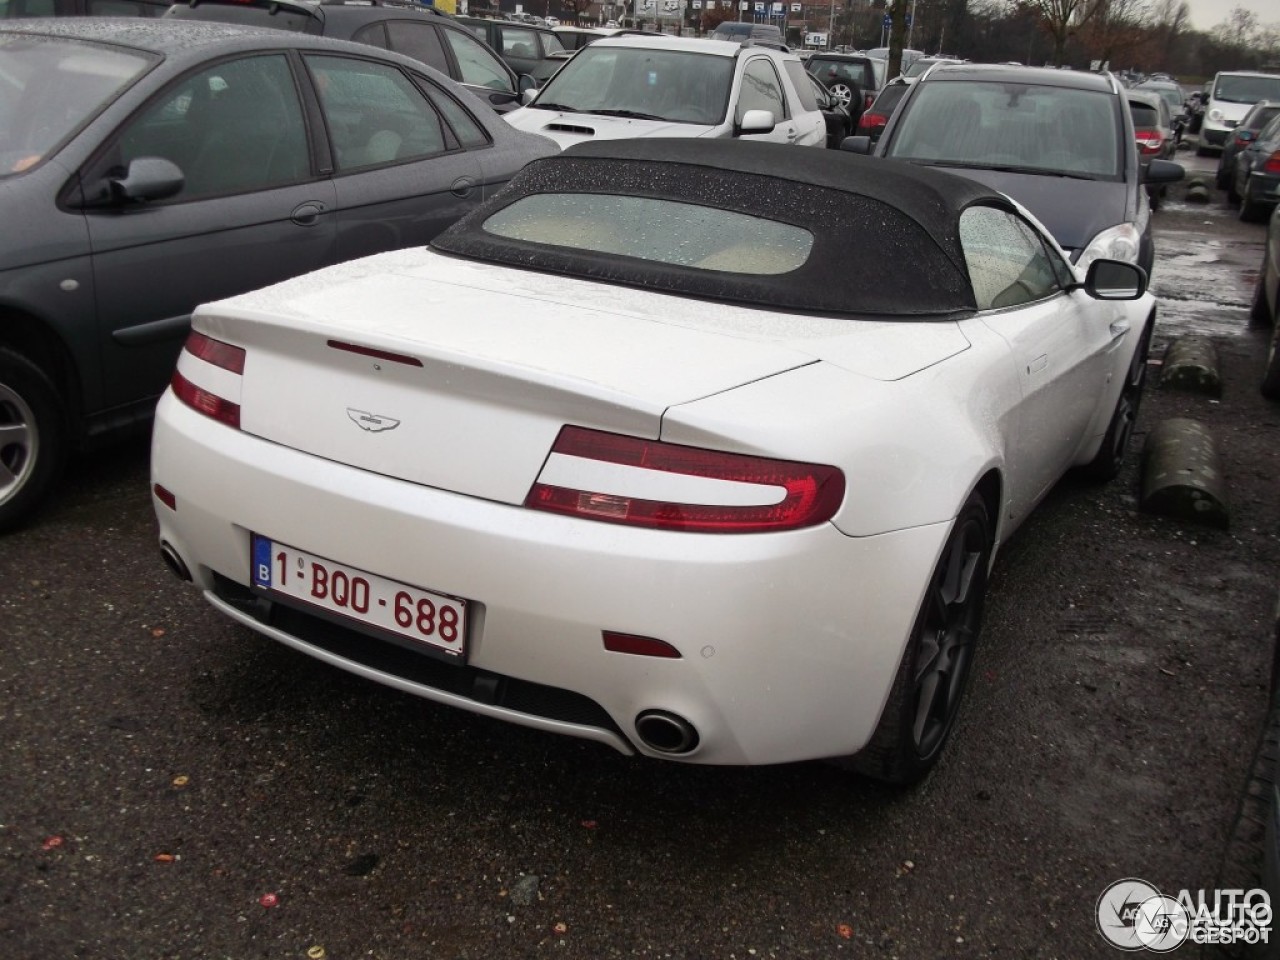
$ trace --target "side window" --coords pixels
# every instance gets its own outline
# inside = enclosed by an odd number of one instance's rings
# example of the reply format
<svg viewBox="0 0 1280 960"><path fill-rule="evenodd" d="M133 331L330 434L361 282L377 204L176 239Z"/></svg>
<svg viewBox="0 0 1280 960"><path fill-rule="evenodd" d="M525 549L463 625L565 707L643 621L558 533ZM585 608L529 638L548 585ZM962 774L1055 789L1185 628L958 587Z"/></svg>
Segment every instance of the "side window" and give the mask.
<svg viewBox="0 0 1280 960"><path fill-rule="evenodd" d="M504 65L489 49L476 39L458 30L446 29L442 32L458 63L461 83L514 93L510 77Z"/></svg>
<svg viewBox="0 0 1280 960"><path fill-rule="evenodd" d="M399 69L362 60L331 56L306 56L305 60L315 79L333 148L338 172L348 172L378 165L422 158L445 150L445 140L440 118L418 88Z"/></svg>
<svg viewBox="0 0 1280 960"><path fill-rule="evenodd" d="M502 48L501 53L505 56L511 56L530 59L539 59L539 49L534 31L508 27L504 25L502 32Z"/></svg>
<svg viewBox="0 0 1280 960"><path fill-rule="evenodd" d="M1035 231L1011 212L990 207L976 206L965 210L960 219L960 237L979 310L1005 308L1046 298L1058 292L1061 288L1048 252Z"/></svg>
<svg viewBox="0 0 1280 960"><path fill-rule="evenodd" d="M819 106L816 97L811 76L807 74L800 62L796 61L787 61L784 66L797 95L802 108L807 111L819 110Z"/></svg>
<svg viewBox="0 0 1280 960"><path fill-rule="evenodd" d="M781 122L787 118L786 106L778 76L772 64L766 57L756 57L748 63L743 73L742 84L736 117L739 123L746 111L756 109L767 110L773 115L775 123Z"/></svg>
<svg viewBox="0 0 1280 960"><path fill-rule="evenodd" d="M131 121L119 140L118 159L123 167L140 156L159 156L174 162L185 174L185 185L176 199L180 201L221 194L250 192L309 178L310 160L303 115L286 57L274 54L224 62L183 79Z"/></svg>
<svg viewBox="0 0 1280 960"><path fill-rule="evenodd" d="M376 47L380 49L389 49L389 42L386 35L385 23L380 21L361 28L352 35L353 41Z"/></svg>
<svg viewBox="0 0 1280 960"><path fill-rule="evenodd" d="M446 121L463 147L468 149L488 145L490 141L489 136L480 123L460 104L447 93L424 81L423 85L428 97L440 113L444 115Z"/></svg>
<svg viewBox="0 0 1280 960"><path fill-rule="evenodd" d="M407 21L391 21L386 24L388 33L390 49L417 60L443 72L448 73L448 65L444 51L435 28L430 24Z"/></svg>

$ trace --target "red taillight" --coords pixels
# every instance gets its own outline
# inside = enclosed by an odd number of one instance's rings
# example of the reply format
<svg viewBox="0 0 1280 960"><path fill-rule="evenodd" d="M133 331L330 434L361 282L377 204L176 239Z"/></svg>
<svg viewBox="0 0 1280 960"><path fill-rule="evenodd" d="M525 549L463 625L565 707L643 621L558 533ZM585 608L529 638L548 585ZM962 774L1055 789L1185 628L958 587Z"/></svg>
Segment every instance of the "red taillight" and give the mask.
<svg viewBox="0 0 1280 960"><path fill-rule="evenodd" d="M236 429L240 428L240 405L194 382L182 372L180 360L179 369L175 371L171 380L171 387L178 399L199 412ZM246 352L243 348L237 347L192 331L184 347L184 351L213 366L238 376L243 376Z"/></svg>
<svg viewBox="0 0 1280 960"><path fill-rule="evenodd" d="M888 115L873 113L864 113L859 121L857 129L859 134L870 134L878 130L883 130L887 123Z"/></svg>
<svg viewBox="0 0 1280 960"><path fill-rule="evenodd" d="M224 399L191 383L178 371L174 371L171 386L178 398L197 411L236 429L240 428L240 405Z"/></svg>
<svg viewBox="0 0 1280 960"><path fill-rule="evenodd" d="M1280 151L1274 151L1263 164L1262 169L1265 173L1272 174L1280 174Z"/></svg>
<svg viewBox="0 0 1280 960"><path fill-rule="evenodd" d="M243 374L246 353L244 349L213 339L193 330L187 339L184 349L207 362L237 374Z"/></svg>
<svg viewBox="0 0 1280 960"><path fill-rule="evenodd" d="M1163 136L1158 130L1150 129L1136 129L1135 136L1140 152L1147 155L1154 155L1160 152L1163 142Z"/></svg>
<svg viewBox="0 0 1280 960"><path fill-rule="evenodd" d="M825 522L833 516L843 501L845 485L842 472L834 467L722 452L635 438L574 427L563 427L553 447L551 458L524 501L526 507L594 520L659 529L714 533L746 533L796 529ZM672 476L712 481L691 487L692 496L645 496L663 489ZM570 485L572 476L600 476L593 490ZM617 465L621 470L600 472L589 468L589 463Z"/></svg>

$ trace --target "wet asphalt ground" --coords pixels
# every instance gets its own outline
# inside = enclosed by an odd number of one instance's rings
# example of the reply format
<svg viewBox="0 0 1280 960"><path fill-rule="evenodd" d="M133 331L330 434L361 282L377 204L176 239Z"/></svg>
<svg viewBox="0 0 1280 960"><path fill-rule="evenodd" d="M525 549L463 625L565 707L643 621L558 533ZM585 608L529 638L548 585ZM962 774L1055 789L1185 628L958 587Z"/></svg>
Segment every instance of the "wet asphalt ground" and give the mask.
<svg viewBox="0 0 1280 960"><path fill-rule="evenodd" d="M1178 184L1157 219L1156 291L1164 298L1156 347L1185 332L1210 334L1218 345L1228 386L1218 402L1149 389L1139 434L1165 415L1197 416L1218 436L1231 489L1232 529L1203 530L1137 512L1137 458L1117 481L1102 488L1064 480L997 561L972 685L950 750L934 776L913 791L893 791L818 763L760 769L706 769L618 756L606 748L442 709L343 674L230 624L170 575L157 556L143 442L77 462L50 510L0 547L0 959L26 960L526 958L1120 957L1095 930L1095 901L1110 882L1139 876L1169 893L1212 885L1263 714L1280 551L1280 512L1274 496L1280 414L1257 395L1263 338L1245 319L1264 228L1239 223L1217 192L1212 206L1185 204ZM1214 163L1182 154L1192 168Z"/></svg>

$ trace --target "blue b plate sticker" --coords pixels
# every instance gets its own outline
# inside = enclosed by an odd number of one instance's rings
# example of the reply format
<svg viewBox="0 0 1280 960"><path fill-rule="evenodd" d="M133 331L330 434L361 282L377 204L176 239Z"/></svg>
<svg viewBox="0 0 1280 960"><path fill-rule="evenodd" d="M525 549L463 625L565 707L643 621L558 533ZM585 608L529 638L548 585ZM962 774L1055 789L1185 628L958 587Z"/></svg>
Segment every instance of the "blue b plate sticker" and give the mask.
<svg viewBox="0 0 1280 960"><path fill-rule="evenodd" d="M266 538L253 533L252 538L252 581L254 586L268 589L272 587L271 572L272 574L271 556L272 542Z"/></svg>

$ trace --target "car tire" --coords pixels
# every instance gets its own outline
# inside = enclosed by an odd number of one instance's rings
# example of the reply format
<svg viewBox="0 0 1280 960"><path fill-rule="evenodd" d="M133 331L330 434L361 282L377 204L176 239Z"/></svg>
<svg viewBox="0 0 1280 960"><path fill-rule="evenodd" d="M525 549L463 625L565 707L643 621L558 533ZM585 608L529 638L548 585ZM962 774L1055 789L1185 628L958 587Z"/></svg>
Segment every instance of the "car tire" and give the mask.
<svg viewBox="0 0 1280 960"><path fill-rule="evenodd" d="M1270 212L1270 206L1256 201L1251 198L1247 191L1242 195L1240 203L1239 219L1244 222L1260 222L1266 219Z"/></svg>
<svg viewBox="0 0 1280 960"><path fill-rule="evenodd" d="M923 779L935 766L952 731L971 670L974 647L980 631L992 545L991 523L984 499L974 491L957 516L932 575L877 728L863 751L839 763L865 776L897 785L910 785Z"/></svg>
<svg viewBox="0 0 1280 960"><path fill-rule="evenodd" d="M1100 448L1094 459L1082 467L1080 472L1089 479L1100 482L1108 482L1120 474L1137 419L1145 386L1152 329L1152 325L1148 324L1134 353L1123 385Z"/></svg>
<svg viewBox="0 0 1280 960"><path fill-rule="evenodd" d="M1267 326L1272 324L1275 320L1267 304L1264 282L1265 272L1265 262L1260 268L1251 303L1249 318L1251 325L1260 326Z"/></svg>
<svg viewBox="0 0 1280 960"><path fill-rule="evenodd" d="M11 530L29 518L38 502L47 494L61 473L68 446L68 433L57 391L43 371L23 355L7 348L0 348L0 532Z"/></svg>
<svg viewBox="0 0 1280 960"><path fill-rule="evenodd" d="M1229 172L1221 162L1215 174L1215 186L1221 190L1225 190L1229 188L1230 182Z"/></svg>
<svg viewBox="0 0 1280 960"><path fill-rule="evenodd" d="M1273 326L1268 339L1268 346L1266 366L1260 389L1263 396L1271 400L1280 400L1280 318L1273 319Z"/></svg>

